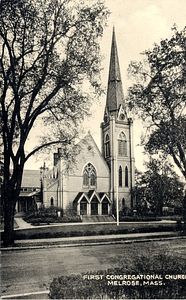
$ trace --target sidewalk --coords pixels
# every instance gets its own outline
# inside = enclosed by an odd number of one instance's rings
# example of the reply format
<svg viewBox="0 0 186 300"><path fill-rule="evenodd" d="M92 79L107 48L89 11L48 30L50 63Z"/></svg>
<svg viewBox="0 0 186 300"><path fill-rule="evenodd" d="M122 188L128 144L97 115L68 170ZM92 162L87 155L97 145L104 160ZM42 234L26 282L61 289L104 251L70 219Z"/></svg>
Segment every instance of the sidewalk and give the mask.
<svg viewBox="0 0 186 300"><path fill-rule="evenodd" d="M70 237L62 238L57 238L35 239L19 240L15 240L15 247L1 248L2 251L22 250L33 249L52 248L57 247L61 248L65 247L92 246L108 244L128 243L145 242L158 241L166 239L186 239L184 236L180 236L180 232L169 232L164 232L142 233L125 234L109 235L87 236Z"/></svg>
<svg viewBox="0 0 186 300"><path fill-rule="evenodd" d="M18 229L23 229L32 228L35 226L33 226L29 223L28 223L21 218L23 217L15 217L14 219L16 222L19 228L15 228Z"/></svg>

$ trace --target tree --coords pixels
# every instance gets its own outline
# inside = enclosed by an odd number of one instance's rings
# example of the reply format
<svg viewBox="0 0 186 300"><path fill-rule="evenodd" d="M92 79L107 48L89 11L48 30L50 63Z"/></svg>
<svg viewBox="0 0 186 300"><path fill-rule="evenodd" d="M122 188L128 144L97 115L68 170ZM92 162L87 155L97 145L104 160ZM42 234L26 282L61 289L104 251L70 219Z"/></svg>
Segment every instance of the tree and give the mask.
<svg viewBox="0 0 186 300"><path fill-rule="evenodd" d="M101 88L99 75L101 59L99 45L99 40L102 35L109 13L101 0L86 1L66 0L2 0L0 4L0 77L2 124L2 135L4 151L4 203L5 211L4 244L9 245L14 242L13 233L13 225L15 205L19 194L24 166L29 157L44 148L58 143L66 145L73 142L78 132L78 124L89 111L91 94L93 96L101 94ZM26 145L31 131L38 121L44 121L45 135L39 144L32 150L26 152ZM85 86L89 86L90 92L86 92Z"/></svg>
<svg viewBox="0 0 186 300"><path fill-rule="evenodd" d="M172 170L173 166L167 161L156 159L151 159L146 165L147 170L143 173L136 170L136 191L137 211L142 214L147 214L150 212L157 216L163 216L163 207L175 208L181 207L183 202L183 195L184 185L179 179L178 175Z"/></svg>
<svg viewBox="0 0 186 300"><path fill-rule="evenodd" d="M131 62L129 69L129 74L135 77L136 82L129 90L129 101L130 107L137 111L140 117L146 122L148 130L146 136L142 138L146 151L151 155L162 152L165 156L171 156L185 178L186 178L186 91L186 26L180 33L175 25L174 25L172 38L168 39L162 40L159 45L155 44L152 50L145 51L144 54L146 58L144 61L138 63L136 62Z"/></svg>

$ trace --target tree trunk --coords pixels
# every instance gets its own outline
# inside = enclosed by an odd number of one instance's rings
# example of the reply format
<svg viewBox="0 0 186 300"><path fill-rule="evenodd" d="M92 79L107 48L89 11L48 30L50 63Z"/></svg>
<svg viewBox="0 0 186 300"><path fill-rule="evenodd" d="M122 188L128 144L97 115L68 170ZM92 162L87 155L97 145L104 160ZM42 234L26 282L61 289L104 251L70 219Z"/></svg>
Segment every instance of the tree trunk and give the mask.
<svg viewBox="0 0 186 300"><path fill-rule="evenodd" d="M186 234L186 190L185 193L183 201L183 232L185 236Z"/></svg>
<svg viewBox="0 0 186 300"><path fill-rule="evenodd" d="M14 199L11 199L10 196L5 194L4 199L4 227L3 242L4 246L12 246L14 243L14 219L15 203ZM6 191L5 192L6 194Z"/></svg>
<svg viewBox="0 0 186 300"><path fill-rule="evenodd" d="M4 179L3 188L4 216L4 233L3 238L4 246L10 246L14 244L14 220L15 206L19 196L22 178L24 164L23 163L20 165L16 164L11 172L10 173L9 167L10 163L10 157L7 155L5 158Z"/></svg>

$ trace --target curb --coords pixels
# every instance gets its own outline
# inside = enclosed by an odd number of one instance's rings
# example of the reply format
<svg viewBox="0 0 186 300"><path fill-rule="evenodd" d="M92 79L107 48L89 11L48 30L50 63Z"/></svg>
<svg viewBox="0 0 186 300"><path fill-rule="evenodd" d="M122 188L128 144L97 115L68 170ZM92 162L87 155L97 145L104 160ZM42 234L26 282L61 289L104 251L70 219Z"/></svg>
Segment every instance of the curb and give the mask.
<svg viewBox="0 0 186 300"><path fill-rule="evenodd" d="M7 299L11 300L12 298L16 298L18 297L22 299L24 299L21 297L27 296L40 295L44 294L42 295L48 295L50 291L48 290L44 291L33 292L20 294L10 295L3 295L2 294L1 299Z"/></svg>
<svg viewBox="0 0 186 300"><path fill-rule="evenodd" d="M114 238L108 241L103 239L102 241L98 240L90 240L89 242L85 241L82 241L82 243L67 243L65 244L61 242L60 244L56 242L57 243L50 244L30 246L7 247L6 249L5 247L1 248L1 251L7 251L26 250L44 249L53 248L62 248L73 247L92 246L102 245L121 244L139 243L146 242L153 242L166 240L185 239L186 237L180 236L172 236L166 235L168 236L152 237L142 238L140 237L136 239L131 238L131 239L118 238Z"/></svg>

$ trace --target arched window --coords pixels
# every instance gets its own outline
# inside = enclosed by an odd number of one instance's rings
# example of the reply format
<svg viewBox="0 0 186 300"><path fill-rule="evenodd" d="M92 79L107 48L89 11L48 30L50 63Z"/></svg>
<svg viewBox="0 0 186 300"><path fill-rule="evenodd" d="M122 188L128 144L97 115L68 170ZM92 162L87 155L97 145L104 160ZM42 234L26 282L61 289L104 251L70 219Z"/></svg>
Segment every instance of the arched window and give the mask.
<svg viewBox="0 0 186 300"><path fill-rule="evenodd" d="M98 215L98 206L99 202L97 198L97 197L94 196L91 202L91 215Z"/></svg>
<svg viewBox="0 0 186 300"><path fill-rule="evenodd" d="M110 157L110 141L109 136L110 135L106 134L105 141L105 157Z"/></svg>
<svg viewBox="0 0 186 300"><path fill-rule="evenodd" d="M54 204L54 200L52 196L50 200L50 205L53 206Z"/></svg>
<svg viewBox="0 0 186 300"><path fill-rule="evenodd" d="M83 186L87 187L88 188L95 188L97 183L97 179L95 167L90 163L88 163L85 167L83 173Z"/></svg>
<svg viewBox="0 0 186 300"><path fill-rule="evenodd" d="M121 132L119 136L118 143L118 155L121 156L127 156L127 143L125 134L122 132Z"/></svg>
<svg viewBox="0 0 186 300"><path fill-rule="evenodd" d="M128 169L126 165L125 170L125 186L128 187Z"/></svg>
<svg viewBox="0 0 186 300"><path fill-rule="evenodd" d="M80 203L80 215L87 215L87 199L84 197L83 197Z"/></svg>
<svg viewBox="0 0 186 300"><path fill-rule="evenodd" d="M108 215L109 202L107 198L105 197L102 202L102 215Z"/></svg>
<svg viewBox="0 0 186 300"><path fill-rule="evenodd" d="M93 172L90 176L90 185L92 186L96 186L96 176Z"/></svg>
<svg viewBox="0 0 186 300"><path fill-rule="evenodd" d="M119 170L119 187L122 187L122 168L120 165Z"/></svg>
<svg viewBox="0 0 186 300"><path fill-rule="evenodd" d="M83 174L83 184L84 186L88 186L89 184L89 176L87 170L85 170Z"/></svg>

